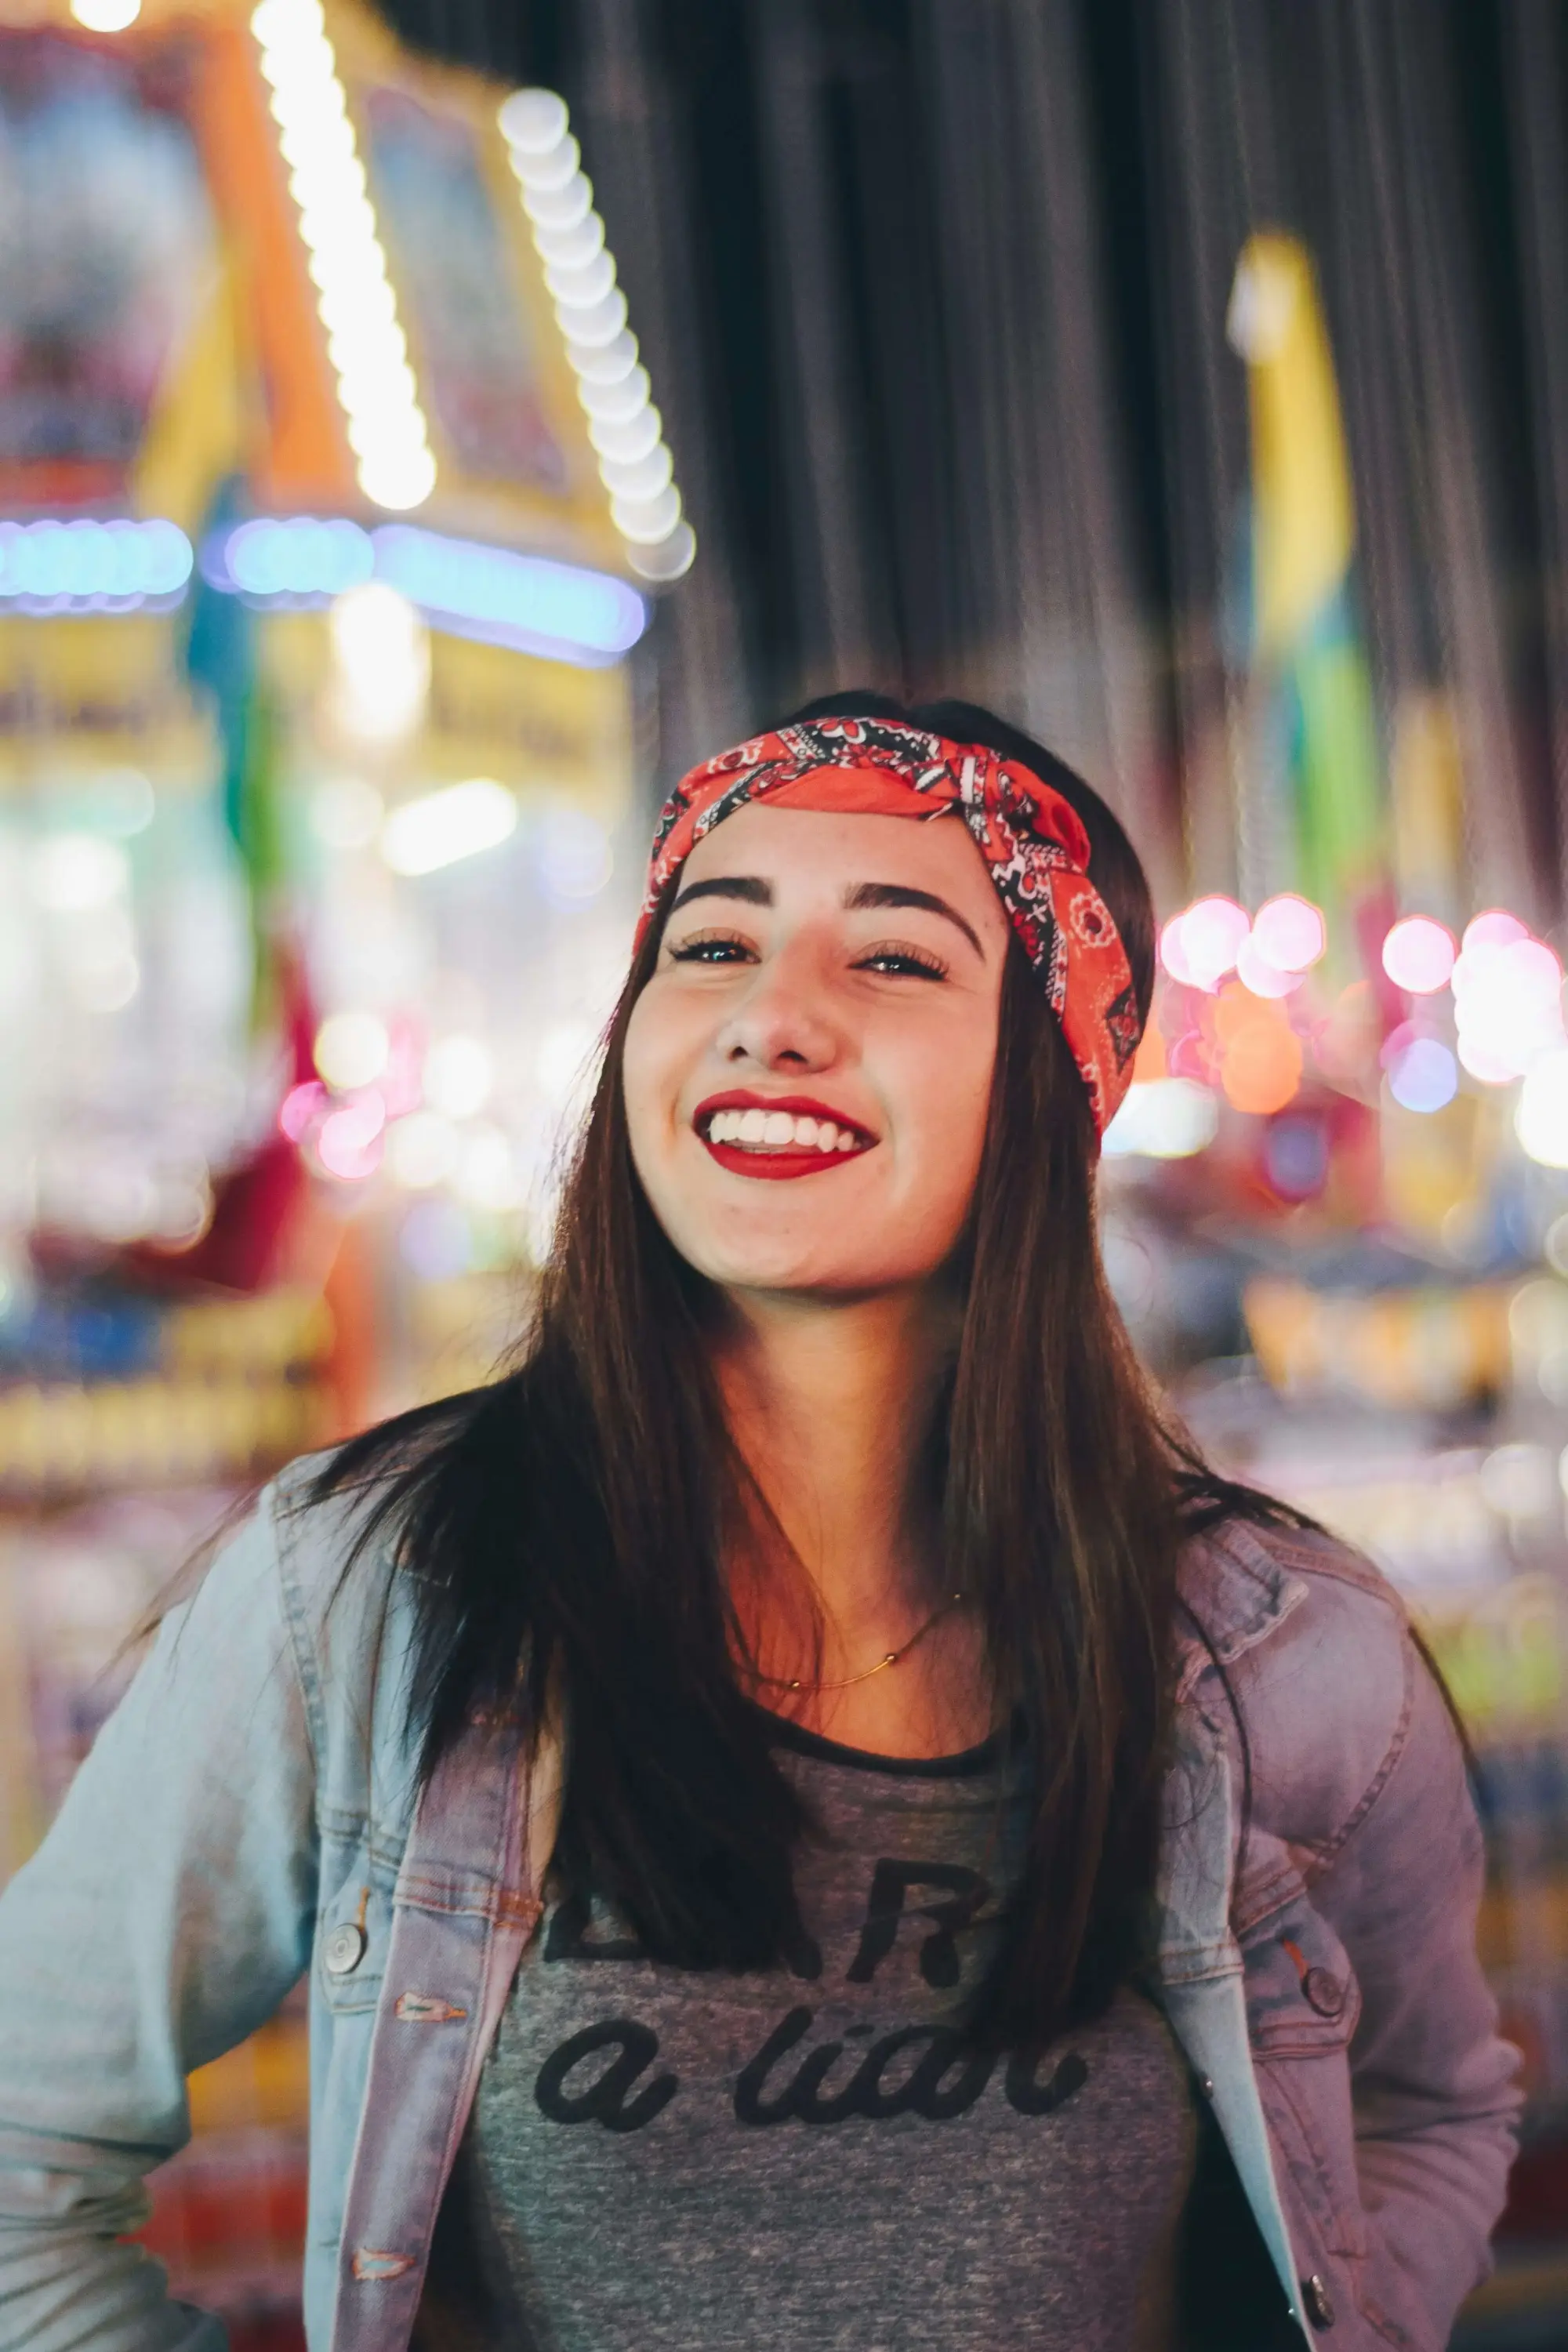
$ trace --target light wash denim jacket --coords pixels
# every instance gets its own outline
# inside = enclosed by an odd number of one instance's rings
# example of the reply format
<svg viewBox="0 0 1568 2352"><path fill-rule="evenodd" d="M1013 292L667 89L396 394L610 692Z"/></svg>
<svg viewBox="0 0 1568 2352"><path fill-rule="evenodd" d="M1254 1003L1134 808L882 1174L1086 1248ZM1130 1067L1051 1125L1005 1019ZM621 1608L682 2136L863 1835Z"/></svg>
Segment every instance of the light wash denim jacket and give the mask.
<svg viewBox="0 0 1568 2352"><path fill-rule="evenodd" d="M411 2337L436 2215L520 1954L535 1927L558 1807L560 1740L526 1773L499 1727L477 1721L418 1802L402 1717L406 1590L383 1549L368 1557L330 1609L356 1505L304 1506L302 1464L280 1478L175 1614L96 1743L45 1843L0 1900L0 2345L8 2352L219 2352L219 2324L168 2297L163 2269L126 2238L146 2216L143 2176L187 2139L186 2074L241 2039L310 1970L312 2137L304 2304L311 2352L403 2352ZM1170 1777L1159 1966L1164 2006L1222 2129L1285 2293L1310 2344L1436 2352L1465 2294L1483 2274L1511 2152L1516 2068L1474 1956L1481 1846L1457 1742L1392 1591L1365 1563L1328 1540L1234 1527L1189 1549L1185 1590L1229 1675L1251 1746L1251 1820L1241 1836L1239 1746L1219 1675L1200 1644L1182 1651L1180 1754Z"/></svg>

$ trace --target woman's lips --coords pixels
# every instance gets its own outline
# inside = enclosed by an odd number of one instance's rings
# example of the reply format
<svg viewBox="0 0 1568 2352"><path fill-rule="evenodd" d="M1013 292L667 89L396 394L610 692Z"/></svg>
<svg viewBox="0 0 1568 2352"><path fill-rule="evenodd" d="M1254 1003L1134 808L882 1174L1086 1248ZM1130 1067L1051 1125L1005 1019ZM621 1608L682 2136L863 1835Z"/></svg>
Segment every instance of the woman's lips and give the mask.
<svg viewBox="0 0 1568 2352"><path fill-rule="evenodd" d="M856 1159L873 1147L876 1139L817 1105L769 1103L731 1097L700 1105L693 1124L710 1157L730 1172L769 1180L791 1179L826 1171Z"/></svg>

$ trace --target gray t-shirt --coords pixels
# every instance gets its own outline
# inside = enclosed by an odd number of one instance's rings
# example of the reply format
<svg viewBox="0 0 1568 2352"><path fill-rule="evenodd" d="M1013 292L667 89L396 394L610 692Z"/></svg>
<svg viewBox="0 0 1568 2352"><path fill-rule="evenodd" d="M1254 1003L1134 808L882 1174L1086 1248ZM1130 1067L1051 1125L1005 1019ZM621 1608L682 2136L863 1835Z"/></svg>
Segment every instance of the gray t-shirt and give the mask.
<svg viewBox="0 0 1568 2352"><path fill-rule="evenodd" d="M1172 2281L1177 2226L1194 2171L1197 2126L1184 2068L1163 2016L1135 1990L1035 2064L968 2052L950 2020L985 1967L1020 1858L1022 1759L1000 1743L933 1764L870 1759L781 1726L781 1759L822 1828L797 1856L796 1883L806 1937L786 1969L689 1972L650 1961L603 1905L557 1904L525 1956L480 2084L458 2175L469 2289L482 2282L486 2324L464 2326L433 2278L416 2341L429 2347L506 2346L508 2352L1165 2352L1174 2340Z"/></svg>

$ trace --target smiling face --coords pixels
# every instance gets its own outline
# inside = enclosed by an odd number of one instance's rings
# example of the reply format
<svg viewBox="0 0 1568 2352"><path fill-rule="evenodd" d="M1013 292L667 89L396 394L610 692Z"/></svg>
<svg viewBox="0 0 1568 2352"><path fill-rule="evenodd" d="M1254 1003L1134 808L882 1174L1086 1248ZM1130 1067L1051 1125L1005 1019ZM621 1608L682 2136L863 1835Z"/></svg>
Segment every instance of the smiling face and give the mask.
<svg viewBox="0 0 1568 2352"><path fill-rule="evenodd" d="M753 803L706 835L684 865L653 974L633 1009L625 1046L624 1087L634 1161L656 1215L676 1249L703 1275L730 1289L848 1295L923 1284L939 1271L957 1244L973 1195L984 1146L1009 925L963 823L773 808Z"/></svg>

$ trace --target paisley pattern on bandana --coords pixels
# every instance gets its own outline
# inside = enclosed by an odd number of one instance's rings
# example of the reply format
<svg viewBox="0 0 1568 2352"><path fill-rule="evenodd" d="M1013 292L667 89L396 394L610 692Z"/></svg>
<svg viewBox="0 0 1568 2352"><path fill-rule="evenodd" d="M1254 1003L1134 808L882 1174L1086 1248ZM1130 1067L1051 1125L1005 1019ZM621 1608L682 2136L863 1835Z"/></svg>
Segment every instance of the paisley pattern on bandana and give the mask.
<svg viewBox="0 0 1568 2352"><path fill-rule="evenodd" d="M965 823L1057 1017L1088 1090L1097 1130L1101 1135L1126 1093L1142 1026L1127 955L1110 913L1088 877L1089 840L1080 818L1064 796L1025 767L981 745L961 745L895 720L837 717L801 722L719 753L684 776L663 807L656 831L637 938L639 944L696 842L738 809L765 796L782 805L931 819L953 812Z"/></svg>

